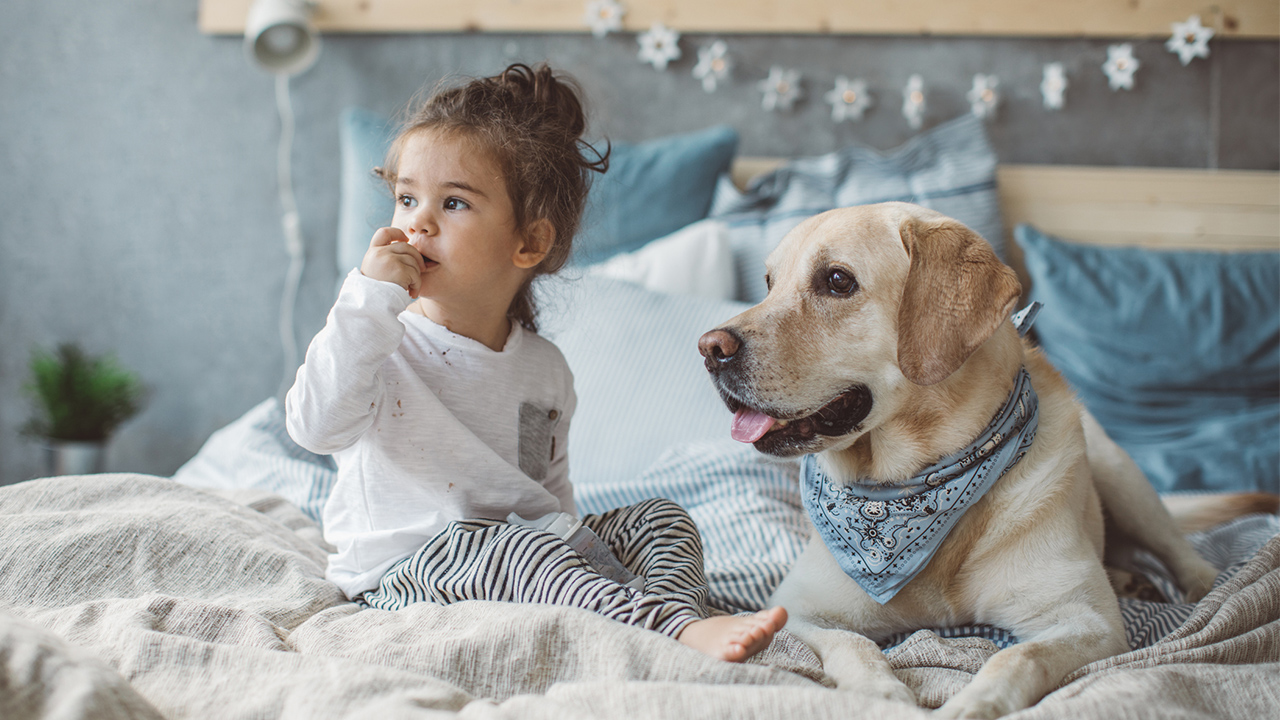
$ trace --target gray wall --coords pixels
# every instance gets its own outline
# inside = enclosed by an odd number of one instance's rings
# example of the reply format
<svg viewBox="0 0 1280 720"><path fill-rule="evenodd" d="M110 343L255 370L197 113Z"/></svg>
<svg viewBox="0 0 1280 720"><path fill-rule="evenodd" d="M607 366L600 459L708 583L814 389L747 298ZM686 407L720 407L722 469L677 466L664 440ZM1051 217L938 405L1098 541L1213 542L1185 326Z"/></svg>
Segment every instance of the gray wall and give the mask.
<svg viewBox="0 0 1280 720"><path fill-rule="evenodd" d="M20 390L31 348L75 339L94 352L112 351L154 389L150 407L120 431L110 447L109 469L169 475L215 430L276 391L283 374L277 319L287 260L280 237L274 161L278 131L272 80L246 64L237 38L203 36L196 29L197 3L154 0L12 0L0 4L0 485L42 475L40 448L17 434L30 409ZM921 72L930 86L928 126L967 110L962 96L976 71L999 75L1007 102L989 129L1003 162L1276 169L1280 164L1280 51L1276 42L1214 42L1211 59L1183 68L1158 39L1138 43L1141 68L1134 92L1111 92L1101 72L1106 41L821 37L730 37L739 68L732 84L708 96L688 74L707 35L684 38L685 56L662 74L636 61L634 36L418 35L327 37L318 65L294 81L296 183L309 261L299 302L296 334L302 347L322 324L336 273L333 259L338 200L338 116L349 104L393 114L416 89L448 73L491 74L512 60L547 61L579 77L593 108L594 129L615 140L638 140L726 121L741 131L744 155L818 154L854 141L888 149L911 135L899 112L899 90L910 73ZM821 96L839 73L867 77L881 103L862 123L833 126ZM810 98L790 114L765 114L753 84L774 63L804 69ZM1038 98L1041 65L1064 61L1072 84L1065 113L1045 113Z"/></svg>

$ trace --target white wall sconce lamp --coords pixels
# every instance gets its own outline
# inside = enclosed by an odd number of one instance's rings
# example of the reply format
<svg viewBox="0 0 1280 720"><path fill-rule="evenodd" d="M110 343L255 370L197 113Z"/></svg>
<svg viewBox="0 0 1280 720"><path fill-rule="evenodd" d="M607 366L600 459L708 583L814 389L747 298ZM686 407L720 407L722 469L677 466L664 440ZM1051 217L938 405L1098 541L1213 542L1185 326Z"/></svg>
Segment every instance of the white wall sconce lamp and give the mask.
<svg viewBox="0 0 1280 720"><path fill-rule="evenodd" d="M295 75L308 69L317 59L320 47L320 37L311 19L317 8L317 3L310 0L254 0L247 15L244 46L246 54L252 63L273 74Z"/></svg>

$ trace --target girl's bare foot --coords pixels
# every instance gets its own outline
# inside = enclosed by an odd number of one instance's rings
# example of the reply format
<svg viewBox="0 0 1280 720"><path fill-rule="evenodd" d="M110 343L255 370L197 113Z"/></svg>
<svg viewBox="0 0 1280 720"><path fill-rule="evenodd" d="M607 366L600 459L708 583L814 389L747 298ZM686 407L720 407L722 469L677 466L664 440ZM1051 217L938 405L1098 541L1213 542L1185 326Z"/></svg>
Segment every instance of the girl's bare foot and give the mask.
<svg viewBox="0 0 1280 720"><path fill-rule="evenodd" d="M715 658L731 662L741 662L761 651L769 645L775 633L786 624L787 614L784 608L776 607L760 611L750 616L718 616L696 621L686 626L678 637L678 641Z"/></svg>

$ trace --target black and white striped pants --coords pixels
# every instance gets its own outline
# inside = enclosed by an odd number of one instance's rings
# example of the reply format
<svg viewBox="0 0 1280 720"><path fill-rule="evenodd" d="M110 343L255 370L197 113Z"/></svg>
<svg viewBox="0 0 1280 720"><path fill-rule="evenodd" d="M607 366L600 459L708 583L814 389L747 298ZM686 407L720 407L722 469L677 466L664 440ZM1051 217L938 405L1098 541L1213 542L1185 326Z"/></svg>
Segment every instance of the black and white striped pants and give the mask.
<svg viewBox="0 0 1280 720"><path fill-rule="evenodd" d="M582 522L606 542L616 557L632 572L646 579L643 592L619 584L600 575L562 539L548 532L491 520L468 520L453 522L413 555L393 566L375 588L356 597L356 602L378 609L395 610L416 602L429 601L444 604L465 600L479 600L566 605L593 611L611 619L677 637L687 624L707 616L708 589L704 573L702 543L692 519L683 508L671 501L658 498L582 518Z"/></svg>

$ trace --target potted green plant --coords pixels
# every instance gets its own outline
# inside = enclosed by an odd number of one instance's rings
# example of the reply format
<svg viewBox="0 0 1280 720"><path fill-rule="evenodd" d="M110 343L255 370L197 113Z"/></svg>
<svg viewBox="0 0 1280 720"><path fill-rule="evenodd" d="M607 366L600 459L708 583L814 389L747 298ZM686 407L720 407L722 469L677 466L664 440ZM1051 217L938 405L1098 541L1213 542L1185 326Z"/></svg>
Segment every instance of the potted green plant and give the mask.
<svg viewBox="0 0 1280 720"><path fill-rule="evenodd" d="M47 469L51 475L84 474L104 471L105 446L118 426L138 413L145 403L147 391L136 375L120 366L113 357L88 355L75 343L63 343L52 353L39 349L33 350L30 363L30 381L23 387L35 402L36 412L24 427L24 433L42 439L46 448Z"/></svg>

